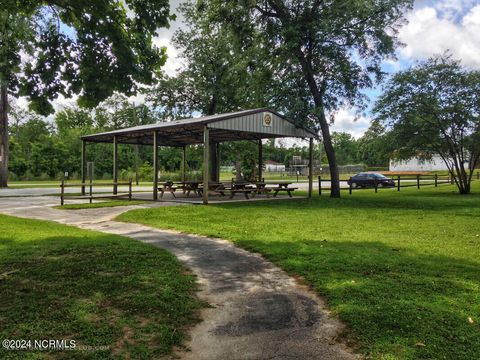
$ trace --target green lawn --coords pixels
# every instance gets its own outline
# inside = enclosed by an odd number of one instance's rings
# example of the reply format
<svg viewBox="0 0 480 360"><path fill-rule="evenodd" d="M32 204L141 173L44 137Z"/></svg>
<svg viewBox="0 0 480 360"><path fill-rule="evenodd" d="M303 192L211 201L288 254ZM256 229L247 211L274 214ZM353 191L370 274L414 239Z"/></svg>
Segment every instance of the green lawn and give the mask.
<svg viewBox="0 0 480 360"><path fill-rule="evenodd" d="M349 327L344 337L365 354L375 359L480 359L480 181L474 184L475 194L467 196L457 195L453 186L445 185L438 188L404 189L399 193L394 190L382 190L377 194L370 190L356 192L351 196L344 194L342 199L331 199L327 196L306 200L247 202L206 206L170 207L135 210L121 215L121 220L229 239L239 246L262 254L291 274L303 276L328 302L330 307Z"/></svg>
<svg viewBox="0 0 480 360"><path fill-rule="evenodd" d="M66 204L62 206L54 206L54 208L62 210L77 210L81 209L104 208L109 207L128 206L145 204L145 201L131 200L132 201L126 200L114 200L112 201L107 201L95 202L91 204L89 203L70 204Z"/></svg>
<svg viewBox="0 0 480 360"><path fill-rule="evenodd" d="M78 358L99 359L121 358L142 359L156 358L171 353L173 346L180 346L185 339L185 328L198 321L197 310L205 305L195 298L196 283L194 277L187 272L172 255L158 248L123 237L79 229L45 221L29 220L0 215L0 339L74 339L77 345L108 346L109 350L97 351L41 352L7 351L0 347L0 359Z"/></svg>

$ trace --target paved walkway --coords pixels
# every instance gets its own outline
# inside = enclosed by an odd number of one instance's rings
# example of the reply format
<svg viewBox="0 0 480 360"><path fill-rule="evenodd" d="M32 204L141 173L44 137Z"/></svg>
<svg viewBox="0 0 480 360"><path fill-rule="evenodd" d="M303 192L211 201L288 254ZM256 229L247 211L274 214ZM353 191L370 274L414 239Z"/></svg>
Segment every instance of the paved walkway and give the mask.
<svg viewBox="0 0 480 360"><path fill-rule="evenodd" d="M173 253L198 276L201 286L200 297L214 306L202 312L203 321L190 331L191 341L187 345L190 351L180 354L184 359L324 359L356 359L352 352L335 339L343 327L339 322L329 316L323 301L305 287L298 284L281 270L259 256L235 247L228 241L159 230L140 225L117 222L110 219L131 208L177 205L172 203L153 203L145 205L71 211L57 210L50 207L57 204L57 199L49 197L32 197L28 198L0 198L0 212L21 217L50 220L83 228L127 236L165 249Z"/></svg>

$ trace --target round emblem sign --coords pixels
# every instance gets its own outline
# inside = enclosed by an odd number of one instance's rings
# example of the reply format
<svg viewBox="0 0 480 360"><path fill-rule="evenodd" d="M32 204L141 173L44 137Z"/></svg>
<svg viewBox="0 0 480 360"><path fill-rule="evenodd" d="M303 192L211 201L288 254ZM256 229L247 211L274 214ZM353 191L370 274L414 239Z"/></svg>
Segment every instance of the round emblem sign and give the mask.
<svg viewBox="0 0 480 360"><path fill-rule="evenodd" d="M271 126L272 122L272 118L271 114L267 113L265 113L263 119L264 126Z"/></svg>

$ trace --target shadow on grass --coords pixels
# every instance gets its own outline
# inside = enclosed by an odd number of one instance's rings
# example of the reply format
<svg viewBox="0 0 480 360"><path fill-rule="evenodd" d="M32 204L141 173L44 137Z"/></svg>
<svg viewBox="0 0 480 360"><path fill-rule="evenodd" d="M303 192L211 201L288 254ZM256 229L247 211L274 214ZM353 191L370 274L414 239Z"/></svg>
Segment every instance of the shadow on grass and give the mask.
<svg viewBox="0 0 480 360"><path fill-rule="evenodd" d="M329 209L337 208L352 209L376 209L422 210L437 211L446 211L465 208L472 209L480 209L480 193L474 193L467 195L460 195L454 192L450 192L443 190L422 192L422 190L418 190L405 192L397 192L393 190L386 190L386 192L374 194L372 189L372 193L365 192L351 195L345 194L339 199L333 199L325 195L320 197L317 195L310 200L306 199L298 199L294 201L288 200L265 201L259 202L246 202L231 204L215 204L213 206L225 209L238 208L260 207L280 209L298 209L299 205L303 210L316 209L320 208Z"/></svg>
<svg viewBox="0 0 480 360"><path fill-rule="evenodd" d="M350 339L359 340L363 350L374 358L423 359L469 359L478 358L480 351L479 333L480 295L480 280L479 263L444 256L426 255L405 249L389 247L379 242L335 242L327 241L278 241L240 240L235 242L243 247L261 253L290 273L301 275L321 294L326 296L331 307L353 329ZM476 318L474 324L469 324L468 317Z"/></svg>
<svg viewBox="0 0 480 360"><path fill-rule="evenodd" d="M57 236L31 241L16 241L8 237L0 239L0 273L7 273L0 281L0 334L3 339L74 339L78 345L107 346L109 350L88 352L76 351L66 353L58 352L49 353L52 357L85 358L109 358L115 355L136 358L154 358L170 353L173 346L180 346L185 337L183 328L197 321L196 311L204 305L193 297L196 286L194 277L188 274L172 255L160 249L115 236L92 233L88 236ZM16 357L18 353L0 350L0 358Z"/></svg>

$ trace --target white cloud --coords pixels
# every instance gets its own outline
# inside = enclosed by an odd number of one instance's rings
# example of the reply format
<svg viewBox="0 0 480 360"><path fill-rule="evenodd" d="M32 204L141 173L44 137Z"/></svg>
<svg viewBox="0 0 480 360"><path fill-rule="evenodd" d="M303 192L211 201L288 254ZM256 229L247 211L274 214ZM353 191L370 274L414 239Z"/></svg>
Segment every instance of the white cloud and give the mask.
<svg viewBox="0 0 480 360"><path fill-rule="evenodd" d="M176 74L177 70L181 67L181 63L178 57L178 51L173 45L171 41L173 35L175 31L182 27L184 19L182 15L178 10L179 5L185 1L183 0L170 0L170 12L176 15L176 21L170 21L169 28L164 28L158 29L158 36L154 38L154 42L155 46L160 47L167 47L167 56L168 56L166 64L163 66L162 70L168 75L172 76Z"/></svg>
<svg viewBox="0 0 480 360"><path fill-rule="evenodd" d="M330 128L331 132L335 131L338 132L346 132L350 134L356 138L360 138L368 128L370 126L371 120L364 115L360 116L356 116L353 112L348 109L341 109L334 114L334 124Z"/></svg>
<svg viewBox="0 0 480 360"><path fill-rule="evenodd" d="M399 51L403 57L413 59L423 59L434 55L443 54L447 49L451 51L454 57L460 59L464 65L475 68L480 68L480 5L474 6L467 10L464 7L465 4L460 1L451 0L437 3L435 7L431 6L422 7L416 9L407 16L409 23L401 29L399 35L400 39L407 46Z"/></svg>
<svg viewBox="0 0 480 360"><path fill-rule="evenodd" d="M167 60L165 64L162 68L162 71L168 75L172 76L176 74L177 70L181 67L181 63L178 57L178 52L171 42L170 38L158 37L153 40L156 47L166 47L167 51Z"/></svg>

